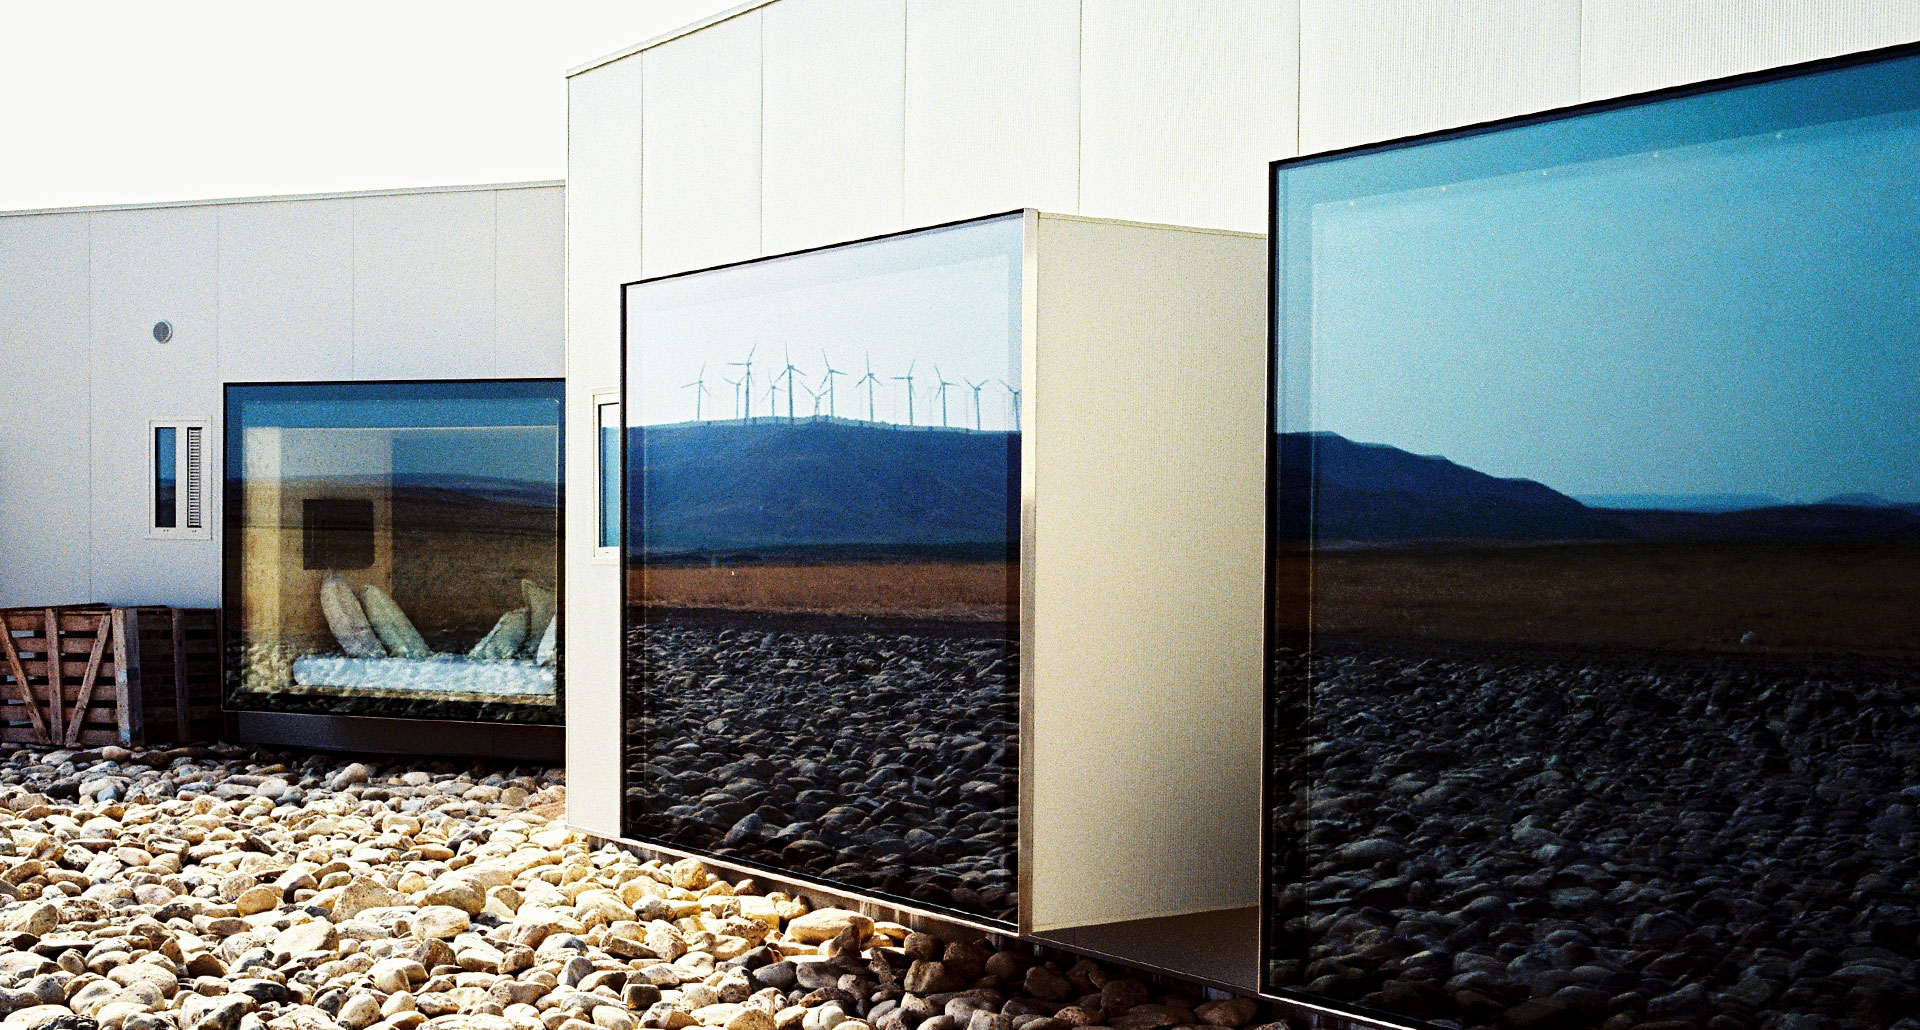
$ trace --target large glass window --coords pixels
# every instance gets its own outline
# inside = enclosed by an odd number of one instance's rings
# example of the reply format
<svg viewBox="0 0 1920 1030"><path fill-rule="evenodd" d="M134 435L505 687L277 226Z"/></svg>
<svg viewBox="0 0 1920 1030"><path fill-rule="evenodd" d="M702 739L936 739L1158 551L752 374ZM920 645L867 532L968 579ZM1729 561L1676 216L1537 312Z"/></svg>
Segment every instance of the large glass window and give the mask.
<svg viewBox="0 0 1920 1030"><path fill-rule="evenodd" d="M1268 983L1452 1026L1891 1027L1920 1008L1920 815L1920 187L1920 55L1905 53L1277 167L1276 321L1281 373L1272 749Z"/></svg>
<svg viewBox="0 0 1920 1030"><path fill-rule="evenodd" d="M559 723L558 635L562 384L544 380L244 385L226 388L226 600L229 634L228 706L248 710Z"/></svg>
<svg viewBox="0 0 1920 1030"><path fill-rule="evenodd" d="M1018 721L1019 408L1023 219L1013 216L630 285L626 292L627 551L626 834L990 920L1015 920Z"/></svg>

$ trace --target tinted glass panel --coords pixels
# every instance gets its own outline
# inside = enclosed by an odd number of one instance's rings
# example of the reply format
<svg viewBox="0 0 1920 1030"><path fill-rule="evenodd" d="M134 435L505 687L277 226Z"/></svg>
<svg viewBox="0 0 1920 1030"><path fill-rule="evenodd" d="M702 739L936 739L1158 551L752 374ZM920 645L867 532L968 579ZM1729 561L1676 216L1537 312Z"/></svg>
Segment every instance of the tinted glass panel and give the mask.
<svg viewBox="0 0 1920 1030"><path fill-rule="evenodd" d="M559 723L558 627L561 382L557 381L229 386L226 394L228 704L238 709Z"/></svg>
<svg viewBox="0 0 1920 1030"><path fill-rule="evenodd" d="M153 453L154 457L154 488L155 510L153 515L155 528L177 528L177 426L154 427Z"/></svg>
<svg viewBox="0 0 1920 1030"><path fill-rule="evenodd" d="M599 547L618 547L620 543L619 528L622 470L620 452L621 423L618 404L604 403L596 407L596 421L599 440L599 511L600 515Z"/></svg>
<svg viewBox="0 0 1920 1030"><path fill-rule="evenodd" d="M1019 452L1018 399L1023 221L1016 216L634 285L627 290L628 545L626 833L991 920L1015 919Z"/></svg>
<svg viewBox="0 0 1920 1030"><path fill-rule="evenodd" d="M1920 193L1920 60L1905 56L1408 146L1278 166L1276 331L1282 341L1272 730L1268 983L1452 1026L1889 1027L1920 1008L1920 463Z"/></svg>

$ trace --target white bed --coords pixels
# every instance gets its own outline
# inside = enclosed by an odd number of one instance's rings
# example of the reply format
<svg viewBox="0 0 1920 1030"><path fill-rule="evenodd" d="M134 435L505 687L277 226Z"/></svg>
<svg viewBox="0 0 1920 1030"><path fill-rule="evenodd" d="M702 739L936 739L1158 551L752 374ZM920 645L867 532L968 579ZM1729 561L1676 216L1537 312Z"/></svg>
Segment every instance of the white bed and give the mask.
<svg viewBox="0 0 1920 1030"><path fill-rule="evenodd" d="M357 658L335 655L311 655L298 658L291 665L294 685L342 692L369 691L383 693L403 692L415 694L479 694L493 696L540 696L551 698L555 693L555 670L530 659L482 660L459 655L439 654L426 658Z"/></svg>

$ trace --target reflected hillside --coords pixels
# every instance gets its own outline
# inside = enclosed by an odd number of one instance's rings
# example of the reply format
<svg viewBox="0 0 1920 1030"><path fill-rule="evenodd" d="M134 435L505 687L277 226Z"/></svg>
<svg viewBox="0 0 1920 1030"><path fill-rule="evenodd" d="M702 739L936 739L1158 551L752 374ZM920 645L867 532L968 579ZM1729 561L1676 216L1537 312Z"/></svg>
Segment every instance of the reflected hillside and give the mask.
<svg viewBox="0 0 1920 1030"><path fill-rule="evenodd" d="M704 421L630 429L629 456L644 478L630 485L629 540L644 541L645 552L629 557L644 563L812 562L890 560L1005 561L1018 519L1019 434L1010 432L903 426L832 418Z"/></svg>

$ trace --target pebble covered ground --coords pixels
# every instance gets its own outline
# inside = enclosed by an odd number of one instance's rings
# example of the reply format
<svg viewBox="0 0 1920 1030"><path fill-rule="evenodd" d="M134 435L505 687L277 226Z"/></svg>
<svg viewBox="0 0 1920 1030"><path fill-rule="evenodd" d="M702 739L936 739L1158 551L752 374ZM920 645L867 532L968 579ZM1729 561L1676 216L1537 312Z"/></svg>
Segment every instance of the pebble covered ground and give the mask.
<svg viewBox="0 0 1920 1030"><path fill-rule="evenodd" d="M7 1030L674 1030L1042 1030L1246 1027L1261 1016L1253 1001L1173 993L1086 960L1036 957L1022 946L944 939L715 876L694 860L665 864L583 838L560 825L560 770L424 763L378 767L316 755L259 753L218 745L155 750L0 750L0 1012Z"/></svg>

